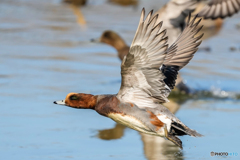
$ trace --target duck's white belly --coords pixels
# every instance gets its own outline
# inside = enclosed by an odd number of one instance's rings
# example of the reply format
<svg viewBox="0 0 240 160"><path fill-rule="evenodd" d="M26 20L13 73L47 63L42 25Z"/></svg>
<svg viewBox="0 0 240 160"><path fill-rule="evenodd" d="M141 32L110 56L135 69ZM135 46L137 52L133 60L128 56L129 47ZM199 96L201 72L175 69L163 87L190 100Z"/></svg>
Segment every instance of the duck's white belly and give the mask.
<svg viewBox="0 0 240 160"><path fill-rule="evenodd" d="M116 113L111 113L107 116L112 119L118 123L122 124L123 125L133 129L139 131L143 133L154 135L160 135L155 132L151 130L145 125L140 121L138 120L134 117L126 115L124 115Z"/></svg>

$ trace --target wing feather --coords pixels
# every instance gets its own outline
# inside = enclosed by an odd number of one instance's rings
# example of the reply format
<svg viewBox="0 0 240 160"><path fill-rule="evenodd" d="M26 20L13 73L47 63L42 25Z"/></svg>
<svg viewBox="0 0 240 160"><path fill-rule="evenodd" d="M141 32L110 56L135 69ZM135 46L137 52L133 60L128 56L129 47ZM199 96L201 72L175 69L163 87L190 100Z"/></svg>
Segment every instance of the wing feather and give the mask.
<svg viewBox="0 0 240 160"><path fill-rule="evenodd" d="M161 69L163 73L166 77L163 81L172 89L174 88L177 75L179 70L189 63L189 62L193 57L195 53L198 49L197 47L201 44L201 40L200 40L203 36L203 34L197 37L195 37L202 28L204 26L198 26L201 20L200 18L197 22L195 22L197 15L194 17L192 21L190 21L190 19L191 15L189 13L189 15L186 27L183 31L182 33L177 39L169 48L167 51L168 53L165 59L163 67Z"/></svg>
<svg viewBox="0 0 240 160"><path fill-rule="evenodd" d="M229 17L236 13L240 10L240 0L211 0L198 14L198 16L203 17L206 19L210 19L223 18Z"/></svg>
<svg viewBox="0 0 240 160"><path fill-rule="evenodd" d="M200 39L202 38L203 34L197 37L195 37L198 32L202 29L202 25L201 27L198 26L201 20L200 18L196 23L194 23L196 19L197 16L196 15L190 23L189 19L190 21L190 13L189 15L188 22L186 27L183 31L182 33L173 44L169 47L167 57L165 58L164 65L167 66L178 66L179 68L179 70L189 63L189 62L192 58L194 54L197 50L199 48L197 48L201 43Z"/></svg>

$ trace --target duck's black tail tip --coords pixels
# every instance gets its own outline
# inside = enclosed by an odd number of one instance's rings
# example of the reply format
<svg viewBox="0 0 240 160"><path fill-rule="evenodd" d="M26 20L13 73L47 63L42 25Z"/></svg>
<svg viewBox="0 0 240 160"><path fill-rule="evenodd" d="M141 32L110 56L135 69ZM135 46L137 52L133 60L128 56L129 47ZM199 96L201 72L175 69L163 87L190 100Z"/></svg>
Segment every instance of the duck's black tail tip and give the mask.
<svg viewBox="0 0 240 160"><path fill-rule="evenodd" d="M194 130L189 129L188 131L188 135L195 137L203 137L203 135Z"/></svg>

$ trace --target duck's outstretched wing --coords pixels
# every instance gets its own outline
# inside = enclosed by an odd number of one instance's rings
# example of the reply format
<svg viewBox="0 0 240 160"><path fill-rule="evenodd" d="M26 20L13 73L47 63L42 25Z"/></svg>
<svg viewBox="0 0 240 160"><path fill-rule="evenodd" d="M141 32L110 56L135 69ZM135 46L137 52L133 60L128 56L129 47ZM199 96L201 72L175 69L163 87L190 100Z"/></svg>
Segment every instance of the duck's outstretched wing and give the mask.
<svg viewBox="0 0 240 160"><path fill-rule="evenodd" d="M165 37L166 31L161 29L162 22L156 25L157 15L153 18L151 18L152 12L149 13L144 21L145 10L143 8L140 20L139 25L132 43L128 54L123 60L121 67L121 72L122 80L121 87L117 95L118 98L126 102L134 102L139 108L146 107L156 107L155 103L164 103L168 101L167 97L171 91L164 81L166 78L163 71L160 69L165 61L167 65L171 65L177 63L179 61L179 68L181 68L192 58L191 52L192 54L196 51L196 47L200 44L196 44L196 39L194 37L198 31L198 26L199 22L194 23L195 19L193 21L189 22L183 33L168 51L167 37ZM181 64L180 61L185 60L184 56L191 56L189 60ZM181 58L180 60L174 60L175 56ZM178 54L184 53L183 58ZM171 54L168 57L167 54Z"/></svg>
<svg viewBox="0 0 240 160"><path fill-rule="evenodd" d="M161 69L165 76L164 82L165 82L172 90L175 85L175 79L176 81L178 71L188 64L191 59L193 58L194 54L198 49L198 47L201 43L201 39L203 36L203 34L197 37L194 36L201 30L203 26L198 26L201 20L200 18L195 24L196 17L198 16L195 16L193 20L190 22L191 13L190 15L189 13L188 21L186 26L182 33L172 45L168 48L167 53L165 60Z"/></svg>
<svg viewBox="0 0 240 160"><path fill-rule="evenodd" d="M240 10L240 0L211 0L198 14L199 17L204 17L206 19L211 19L222 18L229 17L236 13Z"/></svg>
<svg viewBox="0 0 240 160"><path fill-rule="evenodd" d="M133 102L138 101L142 104L137 105L145 107L153 101L151 99L155 100L159 102L164 102L168 101L165 95L165 92L171 92L165 90L171 90L167 88L163 80L165 77L159 69L163 63L167 53L166 51L168 47L167 42L167 37L165 37L166 31L161 31L162 22L156 25L155 25L158 15L152 18L152 10L149 14L144 21L145 14L145 10L143 8L141 15L139 24L128 54L124 58L121 65L121 72L122 80L121 87L117 96L117 97L126 101Z"/></svg>

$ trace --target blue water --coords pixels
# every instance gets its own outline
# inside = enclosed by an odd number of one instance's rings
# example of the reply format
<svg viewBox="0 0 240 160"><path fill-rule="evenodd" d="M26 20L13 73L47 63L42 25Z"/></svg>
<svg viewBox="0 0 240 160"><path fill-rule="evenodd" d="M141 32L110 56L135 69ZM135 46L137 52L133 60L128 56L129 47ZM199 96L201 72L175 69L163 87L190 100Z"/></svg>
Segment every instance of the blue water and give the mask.
<svg viewBox="0 0 240 160"><path fill-rule="evenodd" d="M95 94L110 94L117 93L120 87L121 80L120 75L120 62L114 49L106 45L90 43L90 39L99 37L102 31L109 29L117 31L130 44L137 26L141 9L144 5L148 9L152 8L159 9L163 2L157 8L156 1L145 2L141 0L138 7L124 7L107 3L103 1L89 1L88 5L80 8L86 21L86 26L79 25L71 7L56 0L47 1L25 0L18 1L6 0L0 2L0 91L0 159L6 159L10 160L21 159L25 160L32 159L40 160L47 159L136 159L213 159L218 157L210 157L210 152L231 152L238 153L238 156L229 156L224 158L236 159L240 156L239 142L240 126L240 101L237 97L240 93L240 87L239 83L240 77L240 31L235 27L240 21L240 14L225 20L221 31L215 36L204 41L201 46L211 48L210 52L201 51L196 53L195 57L182 71L182 76L189 87L194 91L207 91L216 97L196 97L176 106L180 108L176 114L185 124L203 134L203 138L195 138L187 136L181 137L184 149L180 151L177 147L163 139L145 135L118 125L110 119L101 116L91 110L78 110L62 106L53 105L52 101L64 99L68 92L79 92ZM231 51L229 47L235 47L236 51Z"/></svg>

